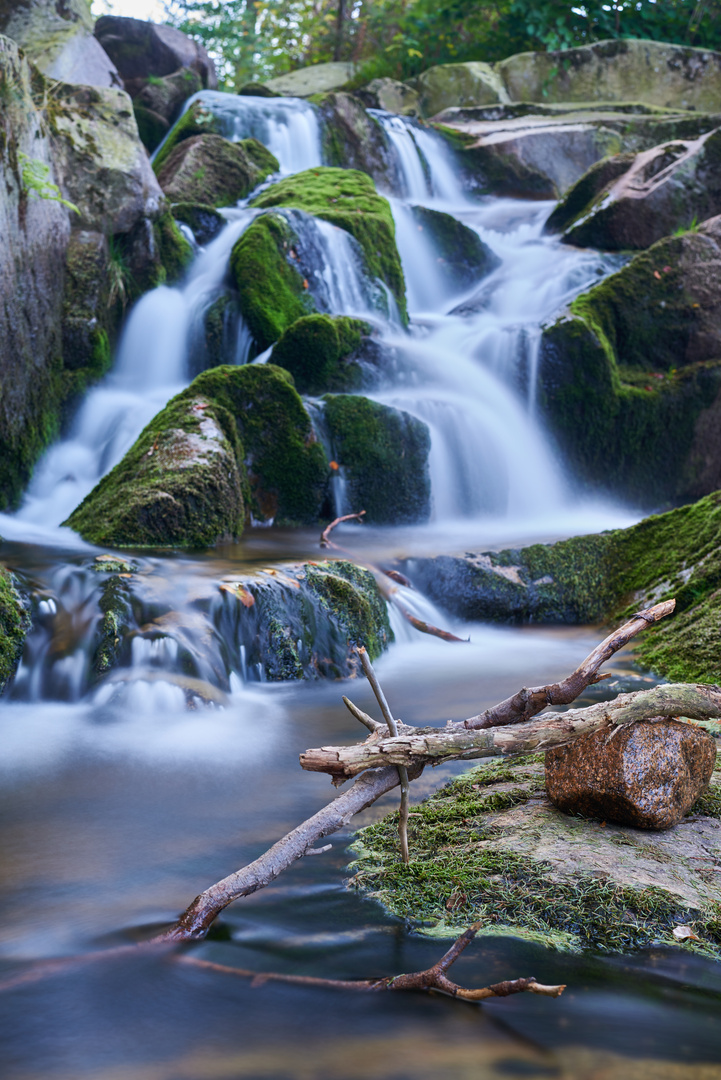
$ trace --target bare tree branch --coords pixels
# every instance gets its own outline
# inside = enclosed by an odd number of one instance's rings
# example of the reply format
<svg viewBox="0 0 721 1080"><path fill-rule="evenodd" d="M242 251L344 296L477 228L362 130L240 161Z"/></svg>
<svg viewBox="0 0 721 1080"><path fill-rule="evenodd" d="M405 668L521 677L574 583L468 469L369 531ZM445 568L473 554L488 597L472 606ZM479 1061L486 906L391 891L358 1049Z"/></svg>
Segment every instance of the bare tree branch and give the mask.
<svg viewBox="0 0 721 1080"><path fill-rule="evenodd" d="M541 687L525 688L488 710L465 721L465 726L470 729L481 729L526 721L550 705L566 705L575 700L586 687L606 677L597 675L598 669L617 651L648 625L658 621L674 611L676 602L672 599L640 612L601 642L585 659L577 669L562 682Z"/></svg>
<svg viewBox="0 0 721 1080"><path fill-rule="evenodd" d="M355 980L341 980L318 977L277 973L258 973L250 970L228 966L196 957L191 953L186 953L178 958L180 962L215 972L252 979L252 987L258 987L272 981L308 987L370 992L391 991L436 990L467 1001L479 1001L494 997L503 997L522 992L530 992L558 998L565 989L565 985L548 986L537 983L533 977L506 981L477 989L466 989L447 978L446 972L475 936L482 924L477 922L464 932L442 958L430 968L422 971L377 979Z"/></svg>
<svg viewBox="0 0 721 1080"><path fill-rule="evenodd" d="M336 778L356 776L368 768L377 768L383 764L404 765L410 768L452 761L532 753L563 745L604 728L659 717L685 717L705 719L721 716L721 688L699 684L669 684L638 692L620 695L613 702L602 702L586 708L551 714L525 723L480 730L468 729L462 724L448 725L445 729L419 728L410 734L384 738L371 737L363 743L350 746L330 746L310 749L300 756L301 767L309 771L325 772Z"/></svg>
<svg viewBox="0 0 721 1080"><path fill-rule="evenodd" d="M363 510L362 511L341 516L331 521L322 532L320 542L320 547L338 547L330 539L330 533L336 526L344 522L352 520L362 521L367 511Z"/></svg>

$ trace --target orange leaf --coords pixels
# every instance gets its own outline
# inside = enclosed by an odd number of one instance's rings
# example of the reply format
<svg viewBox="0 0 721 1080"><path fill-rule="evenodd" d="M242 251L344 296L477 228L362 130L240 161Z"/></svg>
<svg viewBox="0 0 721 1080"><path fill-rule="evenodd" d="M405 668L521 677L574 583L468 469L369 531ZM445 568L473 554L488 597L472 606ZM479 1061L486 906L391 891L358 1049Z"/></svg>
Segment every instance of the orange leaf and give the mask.
<svg viewBox="0 0 721 1080"><path fill-rule="evenodd" d="M339 469L339 464L334 460L329 461L329 466L331 470L336 471Z"/></svg>
<svg viewBox="0 0 721 1080"><path fill-rule="evenodd" d="M661 276L659 272L656 270L654 270L654 276L657 280L661 280Z"/></svg>

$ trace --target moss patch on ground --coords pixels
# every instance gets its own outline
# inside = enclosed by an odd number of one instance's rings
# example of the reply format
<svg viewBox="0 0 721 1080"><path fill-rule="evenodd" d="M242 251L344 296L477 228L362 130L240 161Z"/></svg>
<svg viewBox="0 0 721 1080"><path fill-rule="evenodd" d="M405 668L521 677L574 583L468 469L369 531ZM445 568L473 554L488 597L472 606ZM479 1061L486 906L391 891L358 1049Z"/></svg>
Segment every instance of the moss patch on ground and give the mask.
<svg viewBox="0 0 721 1080"><path fill-rule="evenodd" d="M683 822L666 833L649 833L572 818L554 809L544 794L542 756L481 766L459 777L412 810L409 826L410 863L406 866L399 860L396 812L357 833L353 885L381 901L393 914L409 920L414 930L450 938L478 919L483 923L482 934L508 933L542 942L549 947L568 950L628 951L657 944L674 945L673 926L690 923L700 940L684 947L717 958L721 955L721 895L712 869L718 840L705 840L706 847L689 848L688 839L696 829L703 804L693 809L694 824ZM652 881L656 876L664 885L634 886L633 881ZM593 873L595 863L603 864L604 874ZM667 867L680 871L680 883ZM713 823L708 835L718 832Z"/></svg>
<svg viewBox="0 0 721 1080"><path fill-rule="evenodd" d="M377 194L372 179L358 170L323 167L304 171L279 181L255 198L253 204L259 208L288 207L300 209L344 229L356 238L362 249L368 271L371 277L378 277L386 284L394 296L401 313L405 317L405 284L399 256L395 241L395 226L388 201Z"/></svg>
<svg viewBox="0 0 721 1080"><path fill-rule="evenodd" d="M17 589L15 580L9 570L0 565L0 696L14 676L21 658L25 640L31 624L29 613Z"/></svg>
<svg viewBox="0 0 721 1080"><path fill-rule="evenodd" d="M301 393L316 395L329 391L349 391L359 389L362 384L362 370L352 360L353 355L360 347L364 337L370 333L370 326L360 320L343 316L338 317L316 314L298 319L284 332L273 349L273 363L288 370L293 376L296 386Z"/></svg>
<svg viewBox="0 0 721 1080"><path fill-rule="evenodd" d="M430 477L428 463L430 447L430 433L423 422L403 412L356 395L327 395L325 399L325 419L333 452L348 485L348 501L355 511L366 510L368 522L383 524L411 523L426 520L430 512Z"/></svg>

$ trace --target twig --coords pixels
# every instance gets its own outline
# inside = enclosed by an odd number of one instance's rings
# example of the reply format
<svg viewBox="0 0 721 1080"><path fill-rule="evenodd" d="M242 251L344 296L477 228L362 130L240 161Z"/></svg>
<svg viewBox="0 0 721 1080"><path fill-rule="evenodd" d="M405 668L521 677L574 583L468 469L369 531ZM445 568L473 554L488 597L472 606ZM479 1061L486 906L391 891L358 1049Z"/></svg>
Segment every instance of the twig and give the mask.
<svg viewBox="0 0 721 1080"><path fill-rule="evenodd" d="M394 737L398 737L398 728L367 653L364 647L358 647L357 651L365 674L372 688L387 724L389 733ZM402 861L407 865L409 861L409 854L407 829L409 816L409 780L407 768L401 764L398 769L401 793L398 828L400 840Z"/></svg>
<svg viewBox="0 0 721 1080"><path fill-rule="evenodd" d="M615 700L561 713L553 713L524 723L481 730L467 729L463 723L450 725L443 729L417 728L396 737L370 738L363 743L350 746L328 746L310 749L300 756L301 765L306 770L324 772L339 779L357 776L365 769L387 764L411 766L436 765L451 761L532 753L567 744L584 735L589 735L602 729L658 717L685 717L704 720L721 715L721 688L702 684L669 684L633 693L619 695Z"/></svg>
<svg viewBox="0 0 721 1080"><path fill-rule="evenodd" d="M606 677L597 675L598 668L640 631L674 611L676 603L674 599L656 605L639 613L603 640L563 682L529 689L525 688L488 710L465 721L465 726L470 729L481 729L526 721L550 705L565 705L575 700L586 687Z"/></svg>
<svg viewBox="0 0 721 1080"><path fill-rule="evenodd" d="M408 622L421 632L438 637L446 641L457 643L467 643L469 639L460 638L455 635L417 617L411 612L398 593L398 586L389 583L392 574L378 570L375 566L370 568L374 574L379 590L386 600L394 605Z"/></svg>
<svg viewBox="0 0 721 1080"><path fill-rule="evenodd" d="M360 709L347 697L343 695L342 700L343 702L354 717L359 720L372 734L387 727L371 717Z"/></svg>
<svg viewBox="0 0 721 1080"><path fill-rule="evenodd" d="M330 540L330 533L338 524L351 520L356 520L361 521L367 512L364 510L359 512L341 516L333 520L323 531L321 535L320 542L320 547L333 547L337 546Z"/></svg>
<svg viewBox="0 0 721 1080"><path fill-rule="evenodd" d="M259 987L271 981L308 987L370 992L391 991L435 990L466 1001L479 1001L494 997L503 997L522 992L530 992L552 997L560 997L566 985L547 986L537 983L533 977L510 980L477 989L467 989L448 979L446 973L480 929L481 923L477 922L464 932L442 958L430 968L422 971L377 979L355 980L340 980L309 976L274 973L259 973L249 970L225 965L195 957L192 953L186 953L178 957L179 962L203 968L214 972L252 979L252 987Z"/></svg>

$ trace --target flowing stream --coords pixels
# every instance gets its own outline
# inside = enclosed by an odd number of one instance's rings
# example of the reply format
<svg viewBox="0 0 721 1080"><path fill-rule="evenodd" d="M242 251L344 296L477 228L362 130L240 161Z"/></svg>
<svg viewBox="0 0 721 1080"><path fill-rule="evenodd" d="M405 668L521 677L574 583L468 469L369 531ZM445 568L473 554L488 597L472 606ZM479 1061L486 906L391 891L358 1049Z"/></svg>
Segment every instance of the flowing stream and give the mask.
<svg viewBox="0 0 721 1080"><path fill-rule="evenodd" d="M89 393L66 436L46 453L18 513L0 516L1 555L34 593L34 622L17 680L0 710L1 965L9 975L42 961L134 939L174 917L203 888L254 857L332 796L325 778L300 772L296 754L308 747L357 737L339 698L349 687L331 682L265 684L239 607L218 587L244 572L278 571L286 561L319 557L316 533L253 528L240 543L200 555L133 556L132 644L121 668L99 682L92 677L90 646L101 614L102 584L93 549L61 524L74 507L125 453L150 418L193 376L193 347L206 310L223 289L231 248L257 212L242 204L224 211L225 229L197 255L183 284L150 292L130 311L112 374ZM4 1077L109 1080L317 1077L589 1077L603 1065L620 1076L655 1075L653 1062L713 1061L721 1048L712 1004L721 987L716 966L669 950L631 957L559 956L521 940L498 937L468 951L456 974L467 985L526 975L571 986L558 1003L525 995L472 1008L436 998L359 996L249 983L149 956L74 967L0 995ZM424 527L346 527L343 542L368 560L517 544L630 523L633 510L580 499L535 411L536 370L541 323L618 263L597 253L566 248L541 233L552 204L467 196L440 138L412 121L376 112L403 181L390 197L407 285L411 326L405 331L378 283L366 280L355 242L339 229L289 210L311 268L310 289L321 311L368 315L393 361L371 397L424 419L431 431L432 518ZM413 970L431 964L445 946L415 934L345 886L349 831L332 838L332 851L297 864L272 887L228 909L219 932L196 951L205 958L245 968L360 977ZM418 616L472 639L462 647L419 635L394 614L395 643L376 665L393 708L411 723L438 724L475 713L520 687L560 679L598 640L594 628L511 628L455 623L419 594L407 594ZM277 155L283 176L322 163L317 113L307 102L203 93L231 139L256 135ZM437 249L412 212L417 205L451 214L477 233L498 259L493 272L455 294L439 270ZM241 321L231 355L241 364L252 355L252 342ZM352 696L362 708L375 711L366 686L353 683ZM621 654L612 668L621 681L634 675L631 660ZM365 824L395 804L390 795L362 817ZM419 798L449 773L413 785ZM348 511L341 478L336 494L338 509Z"/></svg>

